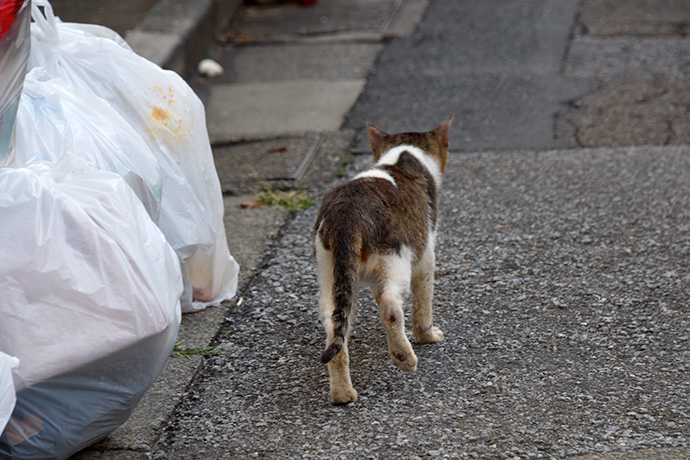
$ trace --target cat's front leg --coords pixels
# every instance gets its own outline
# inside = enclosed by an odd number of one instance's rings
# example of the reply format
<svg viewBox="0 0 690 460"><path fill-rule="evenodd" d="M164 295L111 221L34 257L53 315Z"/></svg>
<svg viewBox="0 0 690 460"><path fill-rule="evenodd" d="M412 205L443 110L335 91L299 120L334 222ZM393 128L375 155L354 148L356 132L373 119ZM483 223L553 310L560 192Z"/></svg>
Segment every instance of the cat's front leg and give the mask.
<svg viewBox="0 0 690 460"><path fill-rule="evenodd" d="M352 386L349 369L349 354L346 340L342 349L328 364L331 398L332 404L337 405L346 404L357 401L358 397L356 390Z"/></svg>
<svg viewBox="0 0 690 460"><path fill-rule="evenodd" d="M417 343L433 343L443 341L443 332L437 327L432 325L432 304L434 277L435 257L433 249L433 245L429 245L419 262L413 267L411 284L412 296L412 313L413 335Z"/></svg>

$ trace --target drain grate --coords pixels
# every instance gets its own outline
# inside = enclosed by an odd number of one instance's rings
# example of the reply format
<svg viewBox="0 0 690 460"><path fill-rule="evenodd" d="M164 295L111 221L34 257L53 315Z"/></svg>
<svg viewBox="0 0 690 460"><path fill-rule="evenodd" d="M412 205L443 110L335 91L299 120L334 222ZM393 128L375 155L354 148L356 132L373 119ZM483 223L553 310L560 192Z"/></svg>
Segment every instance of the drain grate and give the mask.
<svg viewBox="0 0 690 460"><path fill-rule="evenodd" d="M325 138L324 134L312 134L303 136L288 137L257 141L237 143L214 147L214 159L223 192L236 194L241 193L252 192L264 182L271 181L298 181L302 179L318 154Z"/></svg>
<svg viewBox="0 0 690 460"><path fill-rule="evenodd" d="M322 134L316 134L311 145L294 171L290 175L283 177L275 177L274 180L289 180L294 181L301 180L313 161L321 145L323 138Z"/></svg>

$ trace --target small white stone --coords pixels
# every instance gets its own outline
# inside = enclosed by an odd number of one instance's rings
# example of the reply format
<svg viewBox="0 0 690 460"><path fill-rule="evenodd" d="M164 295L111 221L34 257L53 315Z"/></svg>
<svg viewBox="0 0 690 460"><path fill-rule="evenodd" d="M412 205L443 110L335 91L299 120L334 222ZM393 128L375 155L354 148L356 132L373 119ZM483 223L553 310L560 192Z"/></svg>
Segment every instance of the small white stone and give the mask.
<svg viewBox="0 0 690 460"><path fill-rule="evenodd" d="M198 73L202 76L210 78L214 78L222 75L224 70L222 66L215 61L211 59L203 59L198 65Z"/></svg>

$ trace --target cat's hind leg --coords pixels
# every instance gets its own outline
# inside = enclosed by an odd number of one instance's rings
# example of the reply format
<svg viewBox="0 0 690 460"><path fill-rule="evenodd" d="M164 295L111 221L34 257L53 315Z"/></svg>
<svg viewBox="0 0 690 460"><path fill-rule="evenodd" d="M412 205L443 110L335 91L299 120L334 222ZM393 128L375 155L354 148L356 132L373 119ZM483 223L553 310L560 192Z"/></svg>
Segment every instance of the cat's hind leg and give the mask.
<svg viewBox="0 0 690 460"><path fill-rule="evenodd" d="M404 371L412 372L416 371L417 365L417 358L405 333L404 320L404 315L401 307L402 301L400 296L392 292L385 292L381 295L380 308L381 318L385 328L390 355L392 360L395 365Z"/></svg>
<svg viewBox="0 0 690 460"><path fill-rule="evenodd" d="M357 401L358 397L356 390L352 386L349 369L349 354L347 341L345 341L342 349L328 364L331 399L332 404L337 405L346 404Z"/></svg>
<svg viewBox="0 0 690 460"><path fill-rule="evenodd" d="M333 342L334 334L334 325L333 316L335 309L333 293L334 281L333 273L334 263L331 251L326 250L317 236L316 245L317 274L320 290L319 307L321 320L327 335L326 347ZM345 404L357 401L357 393L352 385L349 369L349 354L347 344L347 339L345 339L340 350L328 363L331 400L332 404ZM350 320L354 319L354 312L350 312Z"/></svg>
<svg viewBox="0 0 690 460"><path fill-rule="evenodd" d="M357 401L358 397L356 390L353 387L350 376L348 343L347 338L343 343L340 351L328 362L329 382L331 397L331 402L335 405L346 404ZM321 311L324 316L323 321L327 336L326 346L333 341L333 322L331 319L333 308L328 306L329 302L332 306L332 302L327 298L331 296L327 294L326 296L322 295L321 306Z"/></svg>
<svg viewBox="0 0 690 460"><path fill-rule="evenodd" d="M417 343L433 343L443 341L443 332L437 327L432 325L432 304L434 277L435 258L433 244L430 244L420 259L413 267L411 280L412 300L412 321L414 338Z"/></svg>
<svg viewBox="0 0 690 460"><path fill-rule="evenodd" d="M375 289L375 296L379 304L381 317L386 333L390 355L394 364L402 370L412 372L417 369L417 358L406 335L404 313L402 308L403 300L409 289L411 255L409 249L403 248L400 255L392 255L386 256L384 274L378 282L379 286Z"/></svg>

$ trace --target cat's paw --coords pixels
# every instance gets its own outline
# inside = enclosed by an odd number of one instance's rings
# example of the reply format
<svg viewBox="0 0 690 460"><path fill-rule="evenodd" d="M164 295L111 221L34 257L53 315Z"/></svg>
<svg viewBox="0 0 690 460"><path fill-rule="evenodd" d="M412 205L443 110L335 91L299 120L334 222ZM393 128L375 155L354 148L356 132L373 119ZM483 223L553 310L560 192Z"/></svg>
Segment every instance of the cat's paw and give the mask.
<svg viewBox="0 0 690 460"><path fill-rule="evenodd" d="M356 390L351 386L339 386L337 387L331 388L331 403L334 405L342 405L358 401L358 395Z"/></svg>
<svg viewBox="0 0 690 460"><path fill-rule="evenodd" d="M409 352L391 352L391 357L394 364L402 370L408 372L412 372L416 371L418 361L416 356L410 348Z"/></svg>
<svg viewBox="0 0 690 460"><path fill-rule="evenodd" d="M416 343L434 343L442 341L444 336L443 332L436 326L432 326L424 330L415 328L414 327L413 332Z"/></svg>

